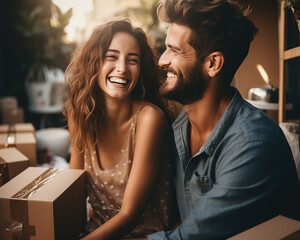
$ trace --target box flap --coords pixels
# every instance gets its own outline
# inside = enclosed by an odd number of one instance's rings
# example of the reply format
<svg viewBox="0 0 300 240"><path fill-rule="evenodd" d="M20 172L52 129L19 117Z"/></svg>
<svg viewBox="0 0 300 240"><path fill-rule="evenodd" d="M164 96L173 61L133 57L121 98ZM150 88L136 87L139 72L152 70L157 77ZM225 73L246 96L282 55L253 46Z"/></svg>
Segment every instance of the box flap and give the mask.
<svg viewBox="0 0 300 240"><path fill-rule="evenodd" d="M20 190L26 186L27 184L35 179L48 169L46 168L29 167L26 169L21 173L2 186L0 188L0 198L10 198Z"/></svg>
<svg viewBox="0 0 300 240"><path fill-rule="evenodd" d="M19 143L36 143L36 139L34 134L32 133L17 133L16 136L16 141L17 145Z"/></svg>
<svg viewBox="0 0 300 240"><path fill-rule="evenodd" d="M31 186L37 185L36 183L40 181L41 178L44 178L45 173L50 170L54 172L50 177L50 179L48 174L46 181L42 180L44 181L37 187L39 188L34 188L33 192L28 199L32 200L52 202L60 195L77 179L85 172L84 170L66 169L62 170L38 167L29 167L14 178L0 188L0 198L11 198L18 193L23 192L29 192L27 190L32 188Z"/></svg>
<svg viewBox="0 0 300 240"><path fill-rule="evenodd" d="M11 126L8 124L0 124L0 132L3 133L7 133L8 131L13 129L16 132L34 132L35 130L35 128L32 123L15 123L17 124L12 124Z"/></svg>
<svg viewBox="0 0 300 240"><path fill-rule="evenodd" d="M16 132L31 132L35 131L35 129L32 123L17 123L16 122L15 127Z"/></svg>
<svg viewBox="0 0 300 240"><path fill-rule="evenodd" d="M29 198L32 200L37 200L41 201L46 200L53 201L59 196L85 172L84 170L74 169L63 169L63 170L55 174L55 176L51 180L46 183L46 186L41 187L39 191L34 194Z"/></svg>
<svg viewBox="0 0 300 240"><path fill-rule="evenodd" d="M28 158L18 150L14 147L8 147L10 148L6 148L0 149L0 156L4 161L8 163L24 161L28 161Z"/></svg>
<svg viewBox="0 0 300 240"><path fill-rule="evenodd" d="M291 240L296 239L300 239L298 238L294 238L292 237L294 233L298 232L300 229L300 221L285 217L280 215L256 226L245 231L228 239L229 240L264 240L287 239Z"/></svg>

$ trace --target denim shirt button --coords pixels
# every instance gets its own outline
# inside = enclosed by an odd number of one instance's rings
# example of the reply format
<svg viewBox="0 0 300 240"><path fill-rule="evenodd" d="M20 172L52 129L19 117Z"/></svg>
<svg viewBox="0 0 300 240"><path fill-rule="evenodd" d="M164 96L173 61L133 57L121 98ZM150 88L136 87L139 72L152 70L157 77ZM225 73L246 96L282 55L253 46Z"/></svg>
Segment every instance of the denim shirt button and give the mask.
<svg viewBox="0 0 300 240"><path fill-rule="evenodd" d="M210 153L213 153L214 149L215 148L211 147L209 149Z"/></svg>

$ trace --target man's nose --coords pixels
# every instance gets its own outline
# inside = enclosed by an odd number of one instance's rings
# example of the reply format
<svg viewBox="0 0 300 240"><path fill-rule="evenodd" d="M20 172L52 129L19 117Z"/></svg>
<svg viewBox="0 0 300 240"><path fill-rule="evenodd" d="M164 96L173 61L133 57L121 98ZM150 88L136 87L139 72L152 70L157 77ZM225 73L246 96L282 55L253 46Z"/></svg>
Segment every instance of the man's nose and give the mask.
<svg viewBox="0 0 300 240"><path fill-rule="evenodd" d="M165 50L159 59L158 64L160 65L158 66L165 67L167 66L170 65L170 60L167 53L167 49L166 52Z"/></svg>

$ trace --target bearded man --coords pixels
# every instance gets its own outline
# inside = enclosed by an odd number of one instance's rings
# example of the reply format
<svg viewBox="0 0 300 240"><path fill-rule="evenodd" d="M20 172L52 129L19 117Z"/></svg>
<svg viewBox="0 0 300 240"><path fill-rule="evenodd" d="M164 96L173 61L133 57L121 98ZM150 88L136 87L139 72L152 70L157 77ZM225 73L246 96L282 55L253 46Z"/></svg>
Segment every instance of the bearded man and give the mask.
<svg viewBox="0 0 300 240"><path fill-rule="evenodd" d="M167 232L160 232L147 236L150 240L171 239L201 240L212 239L225 239L280 214L300 219L300 189L293 157L286 139L278 124L271 119L267 115L244 100L236 88L230 86L235 73L247 55L251 43L257 32L257 28L246 16L239 4L231 0L163 0L158 9L159 18L170 24L165 43L167 48L159 60L159 65L166 70L166 79L160 90L162 96L182 103L183 109L173 124L174 140L174 161L176 173L175 182L181 225Z"/></svg>

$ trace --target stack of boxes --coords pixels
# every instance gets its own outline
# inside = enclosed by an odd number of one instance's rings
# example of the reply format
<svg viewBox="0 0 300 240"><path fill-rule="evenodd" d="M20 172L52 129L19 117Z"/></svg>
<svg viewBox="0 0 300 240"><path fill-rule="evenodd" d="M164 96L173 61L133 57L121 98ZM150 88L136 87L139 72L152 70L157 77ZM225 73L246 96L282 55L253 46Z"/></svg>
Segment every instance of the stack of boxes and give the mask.
<svg viewBox="0 0 300 240"><path fill-rule="evenodd" d="M36 144L35 129L32 123L24 123L24 114L23 109L18 106L18 102L16 98L11 96L6 97L0 98L0 186L2 185L17 175L24 170L29 166L36 166L37 161L36 158Z"/></svg>
<svg viewBox="0 0 300 240"><path fill-rule="evenodd" d="M4 148L9 148L14 147L17 149L27 157L28 157L30 166L35 166L37 165L36 154L36 143L35 130L34 126L30 123L16 123L14 124L0 124L0 151Z"/></svg>
<svg viewBox="0 0 300 240"><path fill-rule="evenodd" d="M79 234L83 229L87 219L86 209L86 177L85 170L45 168L37 167L36 146L36 133L33 124L24 122L23 110L19 108L16 100L12 97L0 98L0 211L0 239L10 240L17 239L55 240L76 239Z"/></svg>

